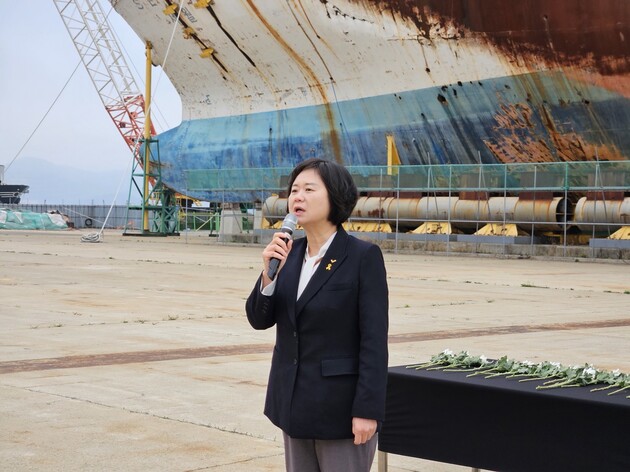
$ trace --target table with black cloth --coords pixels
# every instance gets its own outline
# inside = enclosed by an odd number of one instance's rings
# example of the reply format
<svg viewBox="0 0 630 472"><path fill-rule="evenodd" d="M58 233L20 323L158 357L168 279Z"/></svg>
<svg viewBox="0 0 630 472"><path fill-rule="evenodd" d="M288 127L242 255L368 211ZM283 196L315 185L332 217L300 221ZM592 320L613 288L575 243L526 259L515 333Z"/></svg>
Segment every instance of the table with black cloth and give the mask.
<svg viewBox="0 0 630 472"><path fill-rule="evenodd" d="M439 370L415 370L401 366L389 368L386 411L386 418L379 435L379 451L496 471L550 472L577 471L602 472L630 472L630 407L629 390L608 396L612 390L591 392L592 387L560 388L537 390L535 386L543 384L542 380L521 382L503 377L486 378L480 375L468 378L469 372L446 372Z"/></svg>

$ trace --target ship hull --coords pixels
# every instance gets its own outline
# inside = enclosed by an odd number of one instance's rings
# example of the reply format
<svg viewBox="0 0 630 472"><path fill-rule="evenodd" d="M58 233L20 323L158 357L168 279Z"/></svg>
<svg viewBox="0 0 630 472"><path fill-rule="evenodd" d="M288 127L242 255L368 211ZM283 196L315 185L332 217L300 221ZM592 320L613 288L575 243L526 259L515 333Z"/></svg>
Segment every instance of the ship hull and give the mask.
<svg viewBox="0 0 630 472"><path fill-rule="evenodd" d="M28 192L29 186L25 185L0 184L0 204L20 204L22 194Z"/></svg>
<svg viewBox="0 0 630 472"><path fill-rule="evenodd" d="M312 155L335 160L346 165L386 165L386 136L393 136L402 165L538 162L630 159L630 50L626 37L630 39L630 2L604 0L595 7L584 1L561 1L551 7L539 0L529 0L511 8L518 10L501 17L502 2L358 1L255 2L251 0L196 9L187 1L180 17L162 13L165 4L152 0L116 1L116 8L139 34L152 42L158 59L164 55L170 30L191 27L196 33L175 38L165 70L182 96L185 120L177 127L158 135L163 180L171 187L203 199L229 201L242 199L242 195L190 188L189 171L199 169L290 167ZM212 48L212 56L201 57L198 49Z"/></svg>

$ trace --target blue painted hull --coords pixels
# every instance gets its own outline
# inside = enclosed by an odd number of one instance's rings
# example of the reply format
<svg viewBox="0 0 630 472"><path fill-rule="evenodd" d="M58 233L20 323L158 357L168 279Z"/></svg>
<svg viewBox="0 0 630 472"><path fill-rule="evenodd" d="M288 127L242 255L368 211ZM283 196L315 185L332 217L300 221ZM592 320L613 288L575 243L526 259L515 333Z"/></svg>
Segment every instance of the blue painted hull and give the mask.
<svg viewBox="0 0 630 472"><path fill-rule="evenodd" d="M332 134L329 117L322 105L227 117L184 121L181 125L158 136L163 178L167 185L181 192L204 200L219 201L261 200L261 192L216 192L191 183L187 173L192 170L291 167L303 159L314 156L339 160L347 166L387 165L386 135L393 134L402 165L500 163L630 159L630 99L606 89L570 80L560 72L543 72L519 76L505 77L477 82L462 82L445 86L340 102L331 107L334 126Z"/></svg>

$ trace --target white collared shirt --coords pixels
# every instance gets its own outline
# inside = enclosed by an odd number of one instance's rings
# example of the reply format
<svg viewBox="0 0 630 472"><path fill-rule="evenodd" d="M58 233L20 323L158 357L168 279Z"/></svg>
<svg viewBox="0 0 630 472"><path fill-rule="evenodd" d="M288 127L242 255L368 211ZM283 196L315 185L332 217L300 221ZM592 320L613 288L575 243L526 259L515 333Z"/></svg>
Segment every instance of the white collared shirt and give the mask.
<svg viewBox="0 0 630 472"><path fill-rule="evenodd" d="M335 231L328 239L324 245L322 246L317 254L313 256L309 256L309 249L307 244L305 252L303 263L299 280L297 295L298 300L312 277L319 263L322 259L337 233ZM274 279L270 284L263 288L261 283L261 293L266 296L270 296L274 294L277 279Z"/></svg>

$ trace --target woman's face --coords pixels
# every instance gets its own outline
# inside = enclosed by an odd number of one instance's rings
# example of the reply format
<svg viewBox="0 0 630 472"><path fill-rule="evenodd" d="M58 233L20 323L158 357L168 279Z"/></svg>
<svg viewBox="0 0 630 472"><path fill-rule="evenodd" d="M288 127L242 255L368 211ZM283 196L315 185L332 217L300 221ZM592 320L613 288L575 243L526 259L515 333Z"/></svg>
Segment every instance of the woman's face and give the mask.
<svg viewBox="0 0 630 472"><path fill-rule="evenodd" d="M305 228L312 227L322 223L328 222L328 218L330 211L330 204L327 190L318 172L314 169L306 169L297 176L291 188L289 198L289 211L298 217L298 224Z"/></svg>

